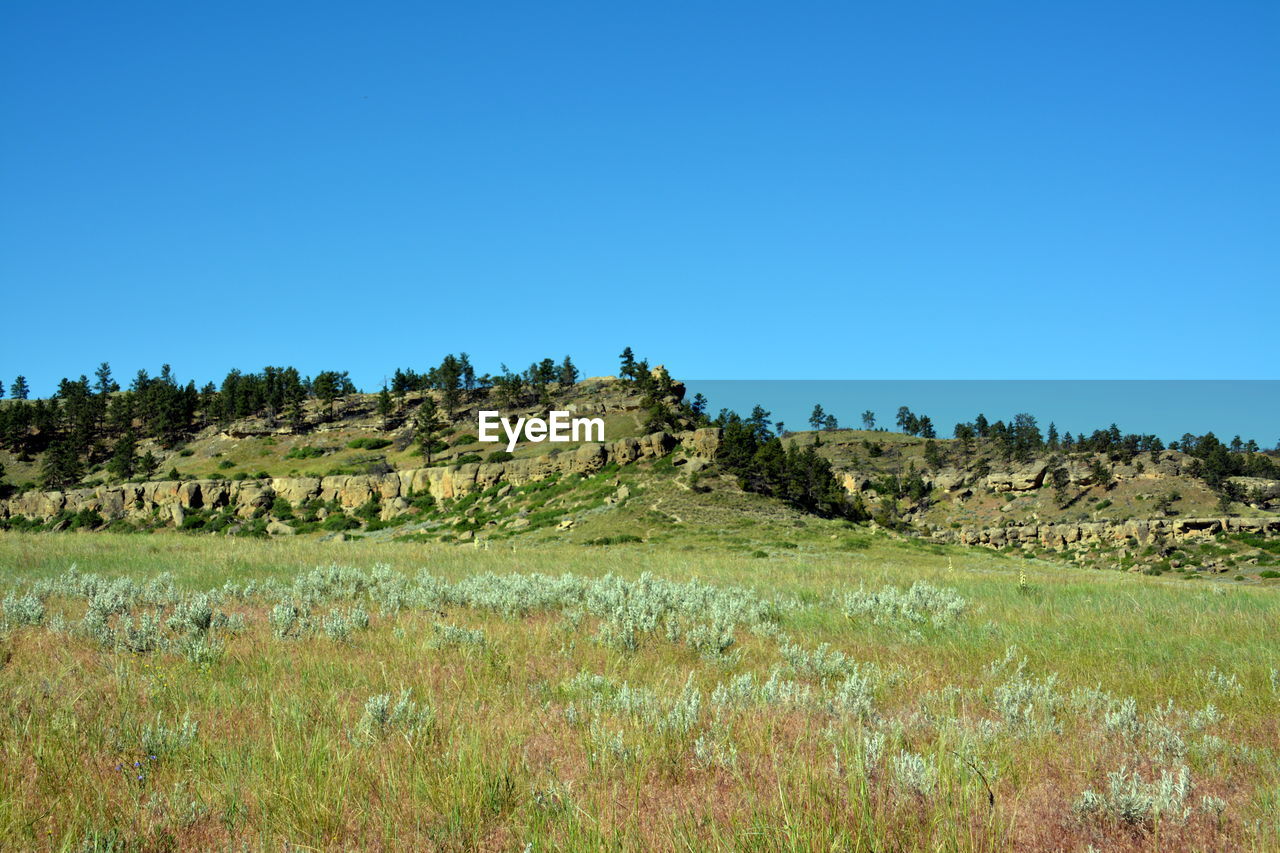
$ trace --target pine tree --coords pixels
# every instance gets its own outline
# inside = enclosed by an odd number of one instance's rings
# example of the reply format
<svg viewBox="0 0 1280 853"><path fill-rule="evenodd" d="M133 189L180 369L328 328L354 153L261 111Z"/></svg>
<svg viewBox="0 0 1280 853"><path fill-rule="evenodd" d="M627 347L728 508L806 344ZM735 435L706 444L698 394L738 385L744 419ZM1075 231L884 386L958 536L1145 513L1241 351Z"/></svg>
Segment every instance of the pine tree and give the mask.
<svg viewBox="0 0 1280 853"><path fill-rule="evenodd" d="M620 377L625 380L636 381L637 365L636 360L631 347L627 346L620 355Z"/></svg>
<svg viewBox="0 0 1280 853"><path fill-rule="evenodd" d="M823 429L829 431L834 431L839 428L838 419L832 414L827 414L824 419L823 424Z"/></svg>
<svg viewBox="0 0 1280 853"><path fill-rule="evenodd" d="M874 430L876 421L875 413L871 410L865 410L861 416L862 423L865 430L870 431Z"/></svg>
<svg viewBox="0 0 1280 853"><path fill-rule="evenodd" d="M305 430L306 424L306 419L304 405L304 399L300 391L296 396L291 397L288 403L288 416L290 427L295 434L300 433Z"/></svg>
<svg viewBox="0 0 1280 853"><path fill-rule="evenodd" d="M447 423L441 416L440 411L434 399L428 395L424 400L415 417L415 441L419 446L427 466L431 464L432 454Z"/></svg>
<svg viewBox="0 0 1280 853"><path fill-rule="evenodd" d="M826 414L820 403L815 405L808 421L812 429L816 431L822 429L826 421Z"/></svg>
<svg viewBox="0 0 1280 853"><path fill-rule="evenodd" d="M46 488L56 488L74 484L83 477L83 468L79 454L71 439L63 437L54 441L45 452L41 468L41 483Z"/></svg>
<svg viewBox="0 0 1280 853"><path fill-rule="evenodd" d="M137 464L137 470L145 480L150 480L155 474L161 461L149 450L142 455Z"/></svg>
<svg viewBox="0 0 1280 853"><path fill-rule="evenodd" d="M463 388L469 393L475 389L477 381L475 370L469 359L469 355L465 352L461 352L458 358L461 374Z"/></svg>
<svg viewBox="0 0 1280 853"><path fill-rule="evenodd" d="M559 368L558 381L562 387L567 388L576 384L579 376L579 370L572 362L570 356L566 355Z"/></svg>
<svg viewBox="0 0 1280 853"><path fill-rule="evenodd" d="M137 437L132 428L128 428L121 436L114 446L112 454L107 464L108 471L119 479L126 480L133 476L138 463L136 455Z"/></svg>
<svg viewBox="0 0 1280 853"><path fill-rule="evenodd" d="M461 399L462 383L462 369L461 364L455 356L448 354L444 358L436 372L437 380L436 384L442 393L445 413L451 418Z"/></svg>
<svg viewBox="0 0 1280 853"><path fill-rule="evenodd" d="M914 434L916 425L918 421L907 406L901 406L897 412L896 423L900 430L906 434Z"/></svg>
<svg viewBox="0 0 1280 853"><path fill-rule="evenodd" d="M112 378L112 372L109 363L104 361L100 365L95 374L97 380L96 389L99 395L104 396L119 388Z"/></svg>
<svg viewBox="0 0 1280 853"><path fill-rule="evenodd" d="M389 419L393 409L393 402L388 387L384 384L378 396L378 411L381 417L383 431L388 428Z"/></svg>
<svg viewBox="0 0 1280 853"><path fill-rule="evenodd" d="M11 398L17 400L24 400L28 399L29 393L29 388L26 380L24 376L18 375L15 379L11 387L10 392Z"/></svg>
<svg viewBox="0 0 1280 853"><path fill-rule="evenodd" d="M324 405L329 419L333 419L335 403L341 392L341 375L333 371L322 371L312 381L312 390L315 395Z"/></svg>

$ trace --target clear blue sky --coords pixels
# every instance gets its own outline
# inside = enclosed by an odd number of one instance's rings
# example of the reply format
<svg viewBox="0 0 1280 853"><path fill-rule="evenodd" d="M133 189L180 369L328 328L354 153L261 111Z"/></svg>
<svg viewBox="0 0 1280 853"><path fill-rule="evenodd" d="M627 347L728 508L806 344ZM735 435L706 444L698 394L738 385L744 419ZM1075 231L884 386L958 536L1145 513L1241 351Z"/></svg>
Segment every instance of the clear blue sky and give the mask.
<svg viewBox="0 0 1280 853"><path fill-rule="evenodd" d="M371 389L396 365L426 367L448 351L469 350L483 371L570 352L588 373L612 373L623 344L685 376L712 378L1276 378L1280 261L1280 2L562 3L156 3L7 0L0 8L0 284L3 294L0 381L25 372L38 394L109 359L120 376L170 361L180 378L217 379L229 368L292 363L308 373L337 366Z"/></svg>

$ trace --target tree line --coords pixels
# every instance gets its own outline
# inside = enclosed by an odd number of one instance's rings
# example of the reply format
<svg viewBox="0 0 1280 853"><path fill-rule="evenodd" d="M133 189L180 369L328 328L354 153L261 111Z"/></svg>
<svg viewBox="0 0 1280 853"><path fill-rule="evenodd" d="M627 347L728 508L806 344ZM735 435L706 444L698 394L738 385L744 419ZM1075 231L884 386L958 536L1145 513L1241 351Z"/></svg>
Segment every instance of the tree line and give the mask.
<svg viewBox="0 0 1280 853"><path fill-rule="evenodd" d="M294 367L267 366L258 372L229 371L220 383L180 382L167 363L155 377L140 369L126 388L115 380L109 363L102 362L91 378L62 379L51 397L31 400L27 380L20 374L8 388L10 399L0 403L0 446L27 462L41 453L40 484L50 489L78 483L88 469L103 463L109 473L121 479L155 474L156 460L150 452L138 455L139 442L150 438L165 449L177 447L201 429L213 425L225 426L241 418L260 417L304 431L316 420L333 419L338 401L358 391L347 371L326 370L307 377ZM436 391L442 397L444 416L451 419L459 404L490 388L502 388L509 404L524 404L545 395L551 383L563 388L577 383L579 372L568 356L559 361L543 359L517 375L503 366L501 375L477 375L466 353L445 355L440 364L422 373L396 368L390 387L384 385L377 399L385 427L404 406L409 391Z"/></svg>

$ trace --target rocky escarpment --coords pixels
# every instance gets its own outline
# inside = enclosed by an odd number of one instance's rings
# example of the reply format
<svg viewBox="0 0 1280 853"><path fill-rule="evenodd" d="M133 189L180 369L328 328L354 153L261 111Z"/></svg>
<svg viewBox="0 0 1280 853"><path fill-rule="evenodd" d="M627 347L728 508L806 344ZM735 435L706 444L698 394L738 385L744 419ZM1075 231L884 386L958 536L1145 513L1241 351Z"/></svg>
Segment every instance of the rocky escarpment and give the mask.
<svg viewBox="0 0 1280 853"><path fill-rule="evenodd" d="M1168 518L1116 521L1103 521L1062 524L1030 524L987 527L933 528L930 534L935 541L1000 548L1008 546L1033 545L1056 550L1065 550L1077 545L1099 544L1122 545L1127 543L1145 545L1159 541L1182 542L1224 533L1250 533L1263 536L1280 535L1280 518Z"/></svg>
<svg viewBox="0 0 1280 853"><path fill-rule="evenodd" d="M493 463L479 463L412 469L378 475L272 478L236 480L194 480L133 483L63 491L27 492L0 503L0 516L47 520L65 513L96 512L106 520L153 517L166 514L180 525L185 511L228 508L246 519L260 513L280 497L295 505L310 500L335 501L344 509L355 509L375 498L381 505L382 519L388 520L409 511L411 497L428 494L437 500L458 498L504 482L516 486L558 475L594 473L610 463L624 465L661 458L681 446L688 460L703 461L714 458L720 443L719 429L703 429L673 434L664 432L602 444L589 444L570 451Z"/></svg>
<svg viewBox="0 0 1280 853"><path fill-rule="evenodd" d="M975 489L988 489L994 492L1020 492L1036 490L1048 486L1051 475L1051 459L1040 459L1005 469L996 469L983 464L961 468L950 466L934 471L921 471L920 475L928 486L950 495L962 495ZM1099 464L1117 481L1140 480L1154 481L1190 475L1196 461L1185 454L1173 451L1162 451L1153 458L1145 456L1126 463L1112 464L1104 454L1089 454L1065 459L1059 465L1065 473L1064 484L1074 487L1086 487L1098 483ZM1247 491L1261 488L1267 496L1280 496L1280 482L1240 477L1231 479ZM862 492L873 488L873 478L865 473L844 472L842 483L848 491Z"/></svg>

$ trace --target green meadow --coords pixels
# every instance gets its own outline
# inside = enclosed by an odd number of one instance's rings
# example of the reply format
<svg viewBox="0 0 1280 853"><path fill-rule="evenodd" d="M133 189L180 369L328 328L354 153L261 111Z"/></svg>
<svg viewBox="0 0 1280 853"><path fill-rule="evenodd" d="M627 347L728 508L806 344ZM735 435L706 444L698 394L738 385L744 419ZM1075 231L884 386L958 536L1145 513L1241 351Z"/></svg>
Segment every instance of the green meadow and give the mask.
<svg viewBox="0 0 1280 853"><path fill-rule="evenodd" d="M1276 585L1182 580L1086 570L992 552L916 545L874 535L751 555L674 539L660 544L471 546L297 539L0 533L0 849L69 851L438 849L443 850L1272 850L1280 848L1280 621Z"/></svg>

